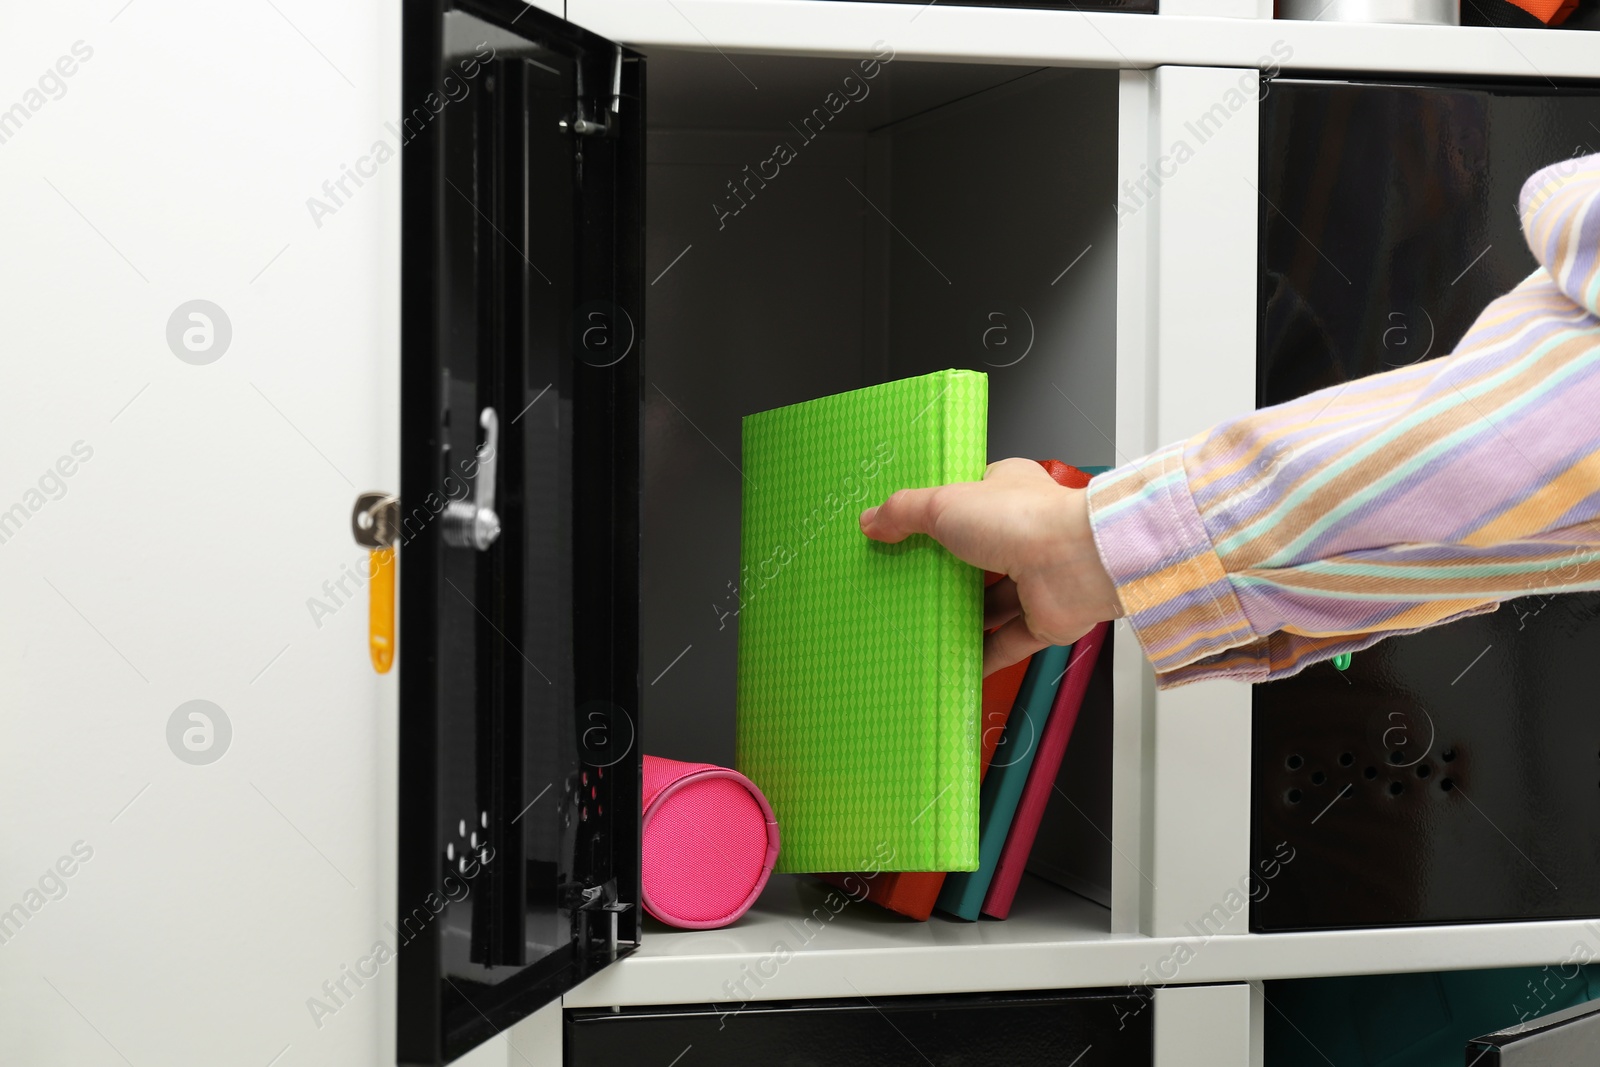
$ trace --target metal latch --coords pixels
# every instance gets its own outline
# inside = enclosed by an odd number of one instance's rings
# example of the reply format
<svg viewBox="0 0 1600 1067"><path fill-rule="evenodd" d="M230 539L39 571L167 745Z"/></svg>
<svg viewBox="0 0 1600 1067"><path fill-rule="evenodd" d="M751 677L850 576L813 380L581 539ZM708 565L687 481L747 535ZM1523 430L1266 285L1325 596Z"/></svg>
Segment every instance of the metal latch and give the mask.
<svg viewBox="0 0 1600 1067"><path fill-rule="evenodd" d="M559 121L559 125L570 128L574 133L587 136L600 135L607 135L610 131L610 116L607 112L606 121L600 122L594 121L584 116L581 103L575 115L570 121L563 119Z"/></svg>
<svg viewBox="0 0 1600 1067"><path fill-rule="evenodd" d="M472 480L473 498L469 501L451 501L442 516L444 541L452 546L486 551L498 537L501 531L500 519L495 511L497 455L498 447L498 416L491 406L481 411L479 422L485 432L484 442L476 454L476 468Z"/></svg>

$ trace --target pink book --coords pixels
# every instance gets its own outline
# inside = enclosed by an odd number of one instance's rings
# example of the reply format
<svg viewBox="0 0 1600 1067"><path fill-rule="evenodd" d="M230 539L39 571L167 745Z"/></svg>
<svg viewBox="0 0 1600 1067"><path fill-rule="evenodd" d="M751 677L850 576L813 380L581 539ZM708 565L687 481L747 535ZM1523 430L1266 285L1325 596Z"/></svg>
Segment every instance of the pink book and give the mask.
<svg viewBox="0 0 1600 1067"><path fill-rule="evenodd" d="M1047 721L994 875L981 909L982 914L1004 920L1009 914L1080 709L1092 671L1109 630L1109 622L1100 622L1074 644L1072 657L1058 690L1056 700Z"/></svg>

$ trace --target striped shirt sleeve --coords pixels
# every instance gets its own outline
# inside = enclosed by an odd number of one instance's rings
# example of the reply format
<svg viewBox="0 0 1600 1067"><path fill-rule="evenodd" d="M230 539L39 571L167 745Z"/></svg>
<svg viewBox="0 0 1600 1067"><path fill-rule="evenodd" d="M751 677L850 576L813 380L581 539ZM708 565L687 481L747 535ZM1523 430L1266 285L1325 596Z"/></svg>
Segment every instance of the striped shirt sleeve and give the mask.
<svg viewBox="0 0 1600 1067"><path fill-rule="evenodd" d="M1505 600L1527 594L1600 589L1600 154L1547 167L1527 180L1519 204L1524 233L1541 267L1487 307L1452 354L1324 389L1227 421L1093 478L1087 490L1091 529L1129 620L1162 689L1211 678L1263 681L1289 676L1316 662L1404 633L1494 610Z"/></svg>

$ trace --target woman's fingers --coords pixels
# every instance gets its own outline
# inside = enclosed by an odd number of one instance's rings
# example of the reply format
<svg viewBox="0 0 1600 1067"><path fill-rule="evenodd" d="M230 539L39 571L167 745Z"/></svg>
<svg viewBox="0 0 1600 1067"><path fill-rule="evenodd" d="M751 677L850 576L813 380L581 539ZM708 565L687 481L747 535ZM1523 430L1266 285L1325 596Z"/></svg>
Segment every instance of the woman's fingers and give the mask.
<svg viewBox="0 0 1600 1067"><path fill-rule="evenodd" d="M984 677L1022 660L1047 646L1049 642L1036 637L1029 628L1024 617L1017 616L993 633L986 635L984 642L983 669Z"/></svg>
<svg viewBox="0 0 1600 1067"><path fill-rule="evenodd" d="M880 505L863 510L858 519L864 536L881 542L898 543L915 534L929 535L959 559L984 570L1007 575L985 590L983 626L992 632L984 638L983 676L1021 661L1047 646L1070 644L1090 629L1086 619L1121 617L1113 583L1098 558L1089 523L1084 490L1061 488L1041 464L1025 459L1005 459L989 465L982 481L896 491Z"/></svg>
<svg viewBox="0 0 1600 1067"><path fill-rule="evenodd" d="M863 533L872 539L890 543L898 543L914 533L931 533L932 515L932 500L938 488L897 490L882 505L862 511L860 522Z"/></svg>
<svg viewBox="0 0 1600 1067"><path fill-rule="evenodd" d="M1019 614L1021 610L1020 598L1016 584L1010 577L1002 577L999 581L985 589L984 630L992 629L1008 622Z"/></svg>

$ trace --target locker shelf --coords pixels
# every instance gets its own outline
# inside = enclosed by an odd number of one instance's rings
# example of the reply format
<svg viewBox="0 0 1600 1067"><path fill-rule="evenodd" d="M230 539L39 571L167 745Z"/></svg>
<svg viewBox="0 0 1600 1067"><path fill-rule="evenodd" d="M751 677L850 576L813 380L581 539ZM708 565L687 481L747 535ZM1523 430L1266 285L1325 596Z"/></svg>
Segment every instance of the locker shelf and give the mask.
<svg viewBox="0 0 1600 1067"><path fill-rule="evenodd" d="M968 991L1240 982L1269 979L1563 964L1574 959L1600 959L1600 922L1590 920L1434 926L1272 934L1217 934L1198 922L1187 936L1155 938L1111 932L1109 910L1030 875L1026 880L1009 921L965 923L938 917L921 924L830 894L830 888L805 876L775 876L758 904L738 924L718 931L674 931L649 922L641 950L574 989L563 1002L570 1008L628 1004L713 1003L732 1011L744 1002L860 994L867 996Z"/></svg>

